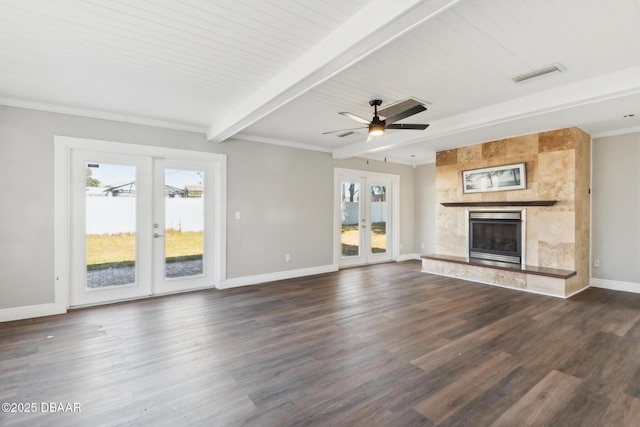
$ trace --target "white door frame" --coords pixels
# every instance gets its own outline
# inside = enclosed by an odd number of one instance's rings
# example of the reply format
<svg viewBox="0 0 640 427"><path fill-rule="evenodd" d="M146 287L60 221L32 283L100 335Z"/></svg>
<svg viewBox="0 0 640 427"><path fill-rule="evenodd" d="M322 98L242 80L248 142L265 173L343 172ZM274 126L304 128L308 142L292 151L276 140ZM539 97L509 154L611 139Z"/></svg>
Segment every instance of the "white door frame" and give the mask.
<svg viewBox="0 0 640 427"><path fill-rule="evenodd" d="M333 260L335 265L341 266L342 253L340 228L342 223L341 216L341 181L343 176L357 176L375 180L376 178L388 180L391 182L388 201L391 205L389 210L390 216L387 223L390 225L388 247L392 261L396 261L399 257L400 237L400 225L399 221L400 205L400 176L396 174L392 174L343 168L334 168L334 210L333 233Z"/></svg>
<svg viewBox="0 0 640 427"><path fill-rule="evenodd" d="M71 150L86 150L153 157L164 157L177 159L207 161L214 165L214 187L212 192L214 199L213 223L215 239L213 243L214 273L212 286L218 288L226 276L226 155L220 154L116 142L54 135L54 142L54 245L54 261L55 275L54 298L55 304L69 308L71 245L70 237L71 199Z"/></svg>

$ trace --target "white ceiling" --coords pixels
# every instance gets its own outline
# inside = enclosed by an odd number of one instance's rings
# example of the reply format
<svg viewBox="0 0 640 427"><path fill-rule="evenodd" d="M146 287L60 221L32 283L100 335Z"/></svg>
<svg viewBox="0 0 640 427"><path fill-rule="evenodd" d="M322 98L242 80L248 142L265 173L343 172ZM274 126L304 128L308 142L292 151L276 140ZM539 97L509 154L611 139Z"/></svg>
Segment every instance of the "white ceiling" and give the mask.
<svg viewBox="0 0 640 427"><path fill-rule="evenodd" d="M640 129L640 0L167 0L0 0L0 104L54 111L203 132L213 143L233 143L232 137L330 152L337 158L362 156L412 164L432 163L436 151L481 142L574 125L595 136ZM428 109L402 122L431 124L425 131L389 130L384 137L369 141L364 130L345 138L323 132L360 126L337 112L346 111L370 119L369 99L383 99L384 106L412 97L427 102ZM563 71L516 84L512 77L558 63Z"/></svg>

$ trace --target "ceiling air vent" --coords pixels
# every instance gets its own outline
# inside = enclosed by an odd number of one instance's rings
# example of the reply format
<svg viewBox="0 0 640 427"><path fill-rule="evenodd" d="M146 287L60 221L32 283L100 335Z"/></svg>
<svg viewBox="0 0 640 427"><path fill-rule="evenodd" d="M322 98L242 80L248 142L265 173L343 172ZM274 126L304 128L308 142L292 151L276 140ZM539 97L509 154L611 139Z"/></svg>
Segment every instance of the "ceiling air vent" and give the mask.
<svg viewBox="0 0 640 427"><path fill-rule="evenodd" d="M562 68L559 64L555 64L531 72L514 77L512 79L515 83L519 83L525 81L538 77L552 73L558 72L562 72Z"/></svg>

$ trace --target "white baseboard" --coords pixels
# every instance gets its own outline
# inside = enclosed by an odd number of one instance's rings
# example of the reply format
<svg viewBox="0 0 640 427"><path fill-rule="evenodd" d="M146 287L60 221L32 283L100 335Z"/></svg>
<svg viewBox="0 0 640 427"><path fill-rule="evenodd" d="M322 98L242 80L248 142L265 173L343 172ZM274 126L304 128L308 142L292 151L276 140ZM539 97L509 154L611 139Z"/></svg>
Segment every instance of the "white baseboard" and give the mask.
<svg viewBox="0 0 640 427"><path fill-rule="evenodd" d="M242 277L224 280L220 285L220 289L224 289L242 286L251 285L279 280L301 277L338 271L338 266L333 264L323 266L258 275ZM31 318L62 314L66 313L68 308L63 304L50 303L38 305L0 309L0 322L5 322ZM590 278L590 286L599 288L636 293L640 293L640 283L635 283L594 278ZM397 262L416 259L420 260L420 254L406 254L398 257ZM532 292L536 293L558 297L558 295L547 294L540 292ZM585 288L575 292L576 294L585 290ZM498 286L494 284L486 283L491 285ZM514 288L505 287L510 289Z"/></svg>
<svg viewBox="0 0 640 427"><path fill-rule="evenodd" d="M400 262L410 260L420 260L421 258L421 254L415 253L410 253L412 254L407 254L399 255L396 260L398 262Z"/></svg>
<svg viewBox="0 0 640 427"><path fill-rule="evenodd" d="M604 279L594 278L590 278L590 286L594 287L627 292L640 293L640 284L638 283L618 281Z"/></svg>
<svg viewBox="0 0 640 427"><path fill-rule="evenodd" d="M290 270L272 273L251 276L247 276L223 280L220 284L219 289L225 289L243 286L265 283L274 281L301 277L338 271L338 265L334 264L295 270Z"/></svg>
<svg viewBox="0 0 640 427"><path fill-rule="evenodd" d="M24 319L54 315L63 314L67 312L67 308L64 304L51 303L45 304L10 308L4 309L0 309L0 322L5 322Z"/></svg>

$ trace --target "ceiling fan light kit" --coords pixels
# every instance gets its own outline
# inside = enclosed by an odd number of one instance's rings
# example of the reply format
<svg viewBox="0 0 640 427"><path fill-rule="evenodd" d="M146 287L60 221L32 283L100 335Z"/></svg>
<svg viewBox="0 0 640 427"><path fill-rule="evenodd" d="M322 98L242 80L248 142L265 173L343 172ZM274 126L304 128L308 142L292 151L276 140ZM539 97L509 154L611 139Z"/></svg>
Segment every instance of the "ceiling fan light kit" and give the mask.
<svg viewBox="0 0 640 427"><path fill-rule="evenodd" d="M374 116L368 127L369 129L369 135L374 136L378 136L383 134L385 130L385 121L381 120L378 115L377 108L383 102L380 100L370 100L370 105L374 107Z"/></svg>
<svg viewBox="0 0 640 427"><path fill-rule="evenodd" d="M382 100L372 100L368 103L374 107L374 116L368 127L370 136L378 136L383 134L385 130L385 121L381 120L378 115L377 108L379 106L382 104Z"/></svg>
<svg viewBox="0 0 640 427"><path fill-rule="evenodd" d="M369 135L374 136L382 135L383 134L385 130L384 125L379 119L376 123L376 121L372 121L372 122L369 126Z"/></svg>

